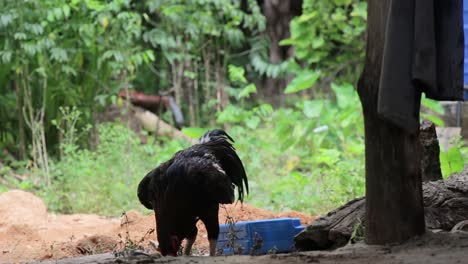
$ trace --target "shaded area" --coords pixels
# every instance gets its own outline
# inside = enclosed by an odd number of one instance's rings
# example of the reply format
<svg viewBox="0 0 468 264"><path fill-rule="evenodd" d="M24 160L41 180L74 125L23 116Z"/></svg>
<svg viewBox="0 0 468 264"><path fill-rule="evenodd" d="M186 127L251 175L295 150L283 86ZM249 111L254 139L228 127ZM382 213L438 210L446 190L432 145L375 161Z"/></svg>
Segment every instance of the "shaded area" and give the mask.
<svg viewBox="0 0 468 264"><path fill-rule="evenodd" d="M423 196L426 228L435 230L440 229L448 231L452 229L456 224L468 219L468 169L460 173L451 176L446 180L432 181L423 183ZM354 230L357 226L361 224L365 226L365 198L359 198L349 202L341 207L330 212L326 215L319 218L315 221L302 232L295 237L296 247L305 250L320 250L340 247L346 245L351 237Z"/></svg>
<svg viewBox="0 0 468 264"><path fill-rule="evenodd" d="M69 263L73 264L96 263L170 263L174 264L197 263L254 263L259 264L294 263L319 263L323 264L336 263L345 263L349 264L354 263L420 263L428 264L445 263L464 263L468 255L468 234L438 233L436 234L429 232L420 238L413 239L401 245L385 246L368 246L362 243L347 246L334 251L325 251L305 252L285 254L276 254L260 256L241 256L219 257L167 257L138 255L132 256L126 256L117 258L111 254L107 254L70 259L46 263Z"/></svg>

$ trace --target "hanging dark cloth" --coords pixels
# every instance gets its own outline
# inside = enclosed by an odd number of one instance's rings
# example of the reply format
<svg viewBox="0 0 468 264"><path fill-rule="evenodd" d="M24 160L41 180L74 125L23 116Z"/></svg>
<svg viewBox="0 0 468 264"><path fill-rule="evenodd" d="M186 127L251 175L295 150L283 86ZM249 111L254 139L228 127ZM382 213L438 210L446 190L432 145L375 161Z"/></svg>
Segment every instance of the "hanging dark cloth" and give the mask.
<svg viewBox="0 0 468 264"><path fill-rule="evenodd" d="M421 93L424 92L427 97L438 100L463 100L464 35L463 28L463 0L392 0L387 20L382 67L378 99L378 114L410 133L416 133L419 128L419 116Z"/></svg>

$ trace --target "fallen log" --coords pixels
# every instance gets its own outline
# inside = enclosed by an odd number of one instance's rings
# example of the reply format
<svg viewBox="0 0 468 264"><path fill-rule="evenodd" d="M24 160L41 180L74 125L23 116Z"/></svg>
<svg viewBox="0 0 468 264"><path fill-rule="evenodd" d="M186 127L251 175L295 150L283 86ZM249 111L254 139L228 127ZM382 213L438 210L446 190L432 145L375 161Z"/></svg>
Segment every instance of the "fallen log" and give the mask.
<svg viewBox="0 0 468 264"><path fill-rule="evenodd" d="M177 139L181 138L193 143L197 141L189 137L184 134L179 130L167 123L155 114L142 108L133 106L134 112L134 116L142 125L145 130L149 131L154 132L158 135L163 136L167 136L171 138Z"/></svg>
<svg viewBox="0 0 468 264"><path fill-rule="evenodd" d="M152 132L159 136L166 136L173 139L183 139L193 144L198 141L185 135L180 130L168 123L152 112L137 106L127 105L120 106L116 104L107 108L105 112L100 114L98 117L99 122L114 122L119 120L128 124L129 128L138 133L143 129L147 131ZM142 138L142 142L146 142L146 138Z"/></svg>
<svg viewBox="0 0 468 264"><path fill-rule="evenodd" d="M449 231L458 223L468 219L468 168L462 172L452 175L446 180L431 181L423 183L423 199L424 203L426 227L429 229L439 229ZM320 250L337 248L347 244L354 230L361 224L365 229L365 198L359 198L353 200L342 206L317 219L303 231L295 237L296 248L300 250Z"/></svg>
<svg viewBox="0 0 468 264"><path fill-rule="evenodd" d="M185 121L182 113L179 107L172 96L145 94L144 93L131 90L121 90L119 93L119 97L129 100L133 106L140 107L153 113L157 114L161 112L163 108L172 112L173 117L175 124L179 129L183 127Z"/></svg>

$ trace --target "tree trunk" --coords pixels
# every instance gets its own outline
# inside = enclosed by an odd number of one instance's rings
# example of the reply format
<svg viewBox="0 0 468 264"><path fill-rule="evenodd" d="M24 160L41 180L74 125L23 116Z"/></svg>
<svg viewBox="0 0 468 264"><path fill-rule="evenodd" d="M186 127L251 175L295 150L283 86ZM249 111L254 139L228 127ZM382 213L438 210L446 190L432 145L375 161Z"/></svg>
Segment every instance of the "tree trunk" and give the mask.
<svg viewBox="0 0 468 264"><path fill-rule="evenodd" d="M13 81L13 84L16 95L17 111L17 117L19 122L18 127L18 148L19 146L18 156L19 160L24 160L26 157L26 152L25 127L23 113L23 92L18 83L19 79L19 75L17 74L16 73L16 77Z"/></svg>
<svg viewBox="0 0 468 264"><path fill-rule="evenodd" d="M199 69L198 62L195 61L194 64L195 79L194 80L194 91L193 89L194 95L194 114L195 112L194 126L199 126L200 124L200 109L199 104L200 100L199 95L199 82L198 84L199 78Z"/></svg>
<svg viewBox="0 0 468 264"><path fill-rule="evenodd" d="M364 115L365 137L366 205L366 220L365 239L368 244L384 244L404 241L414 236L422 234L425 230L421 180L420 150L417 134L410 134L389 122L380 118L377 113L377 102L385 37L386 20L388 15L390 0L368 0L368 10L367 43L366 58L364 71L358 84L358 91L363 108Z"/></svg>
<svg viewBox="0 0 468 264"><path fill-rule="evenodd" d="M186 90L186 102L188 102L189 116L189 125L193 127L196 123L195 118L196 113L195 106L196 101L195 100L195 83L196 75L194 76L184 76L183 80L185 81L183 83ZM196 74L195 70L194 69L195 62L192 61L188 59L185 62L185 69L186 69Z"/></svg>
<svg viewBox="0 0 468 264"><path fill-rule="evenodd" d="M269 62L273 64L279 64L283 62L294 55L293 47L289 46L280 46L279 43L282 40L290 37L290 22L294 17L302 14L302 0L280 1L276 0L266 0L258 2L266 19L266 32L271 41L269 52ZM265 77L260 84L262 86L259 90L264 99L276 105L282 105L283 91L287 84L287 80L284 78L279 78Z"/></svg>
<svg viewBox="0 0 468 264"><path fill-rule="evenodd" d="M207 113L207 117L206 117L209 121L209 126L214 126L215 124L213 116L215 116L212 114L214 110L210 105L210 102L212 98L212 85L211 74L212 70L211 67L211 63L213 55L211 51L212 46L211 48L210 40L208 40L208 43L205 48L204 47L202 51L202 55L204 66L204 75L205 73L204 82L204 106L206 107L201 109L206 113Z"/></svg>
<svg viewBox="0 0 468 264"><path fill-rule="evenodd" d="M224 76L225 72L224 69L223 58L219 54L216 59L215 66L215 70L216 92L217 104L216 108L217 112L220 112L226 107L227 103L227 94L225 93L224 82Z"/></svg>

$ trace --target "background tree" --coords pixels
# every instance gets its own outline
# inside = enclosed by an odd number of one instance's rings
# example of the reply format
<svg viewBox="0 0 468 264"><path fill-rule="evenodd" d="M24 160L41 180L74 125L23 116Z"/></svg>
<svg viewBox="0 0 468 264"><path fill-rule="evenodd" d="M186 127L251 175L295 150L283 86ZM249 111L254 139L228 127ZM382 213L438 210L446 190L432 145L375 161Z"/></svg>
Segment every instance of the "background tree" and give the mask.
<svg viewBox="0 0 468 264"><path fill-rule="evenodd" d="M265 34L268 36L270 43L268 53L268 64L273 64L269 67L279 67L291 58L294 57L294 48L290 45L280 45L280 41L290 37L290 23L294 17L300 16L302 13L302 8L303 0L282 1L264 0L262 1L258 1L262 11L266 19L266 30ZM280 105L284 96L283 92L288 80L284 75L273 74L273 73L263 75L261 80L256 83L259 88L259 94L261 98L276 105Z"/></svg>

